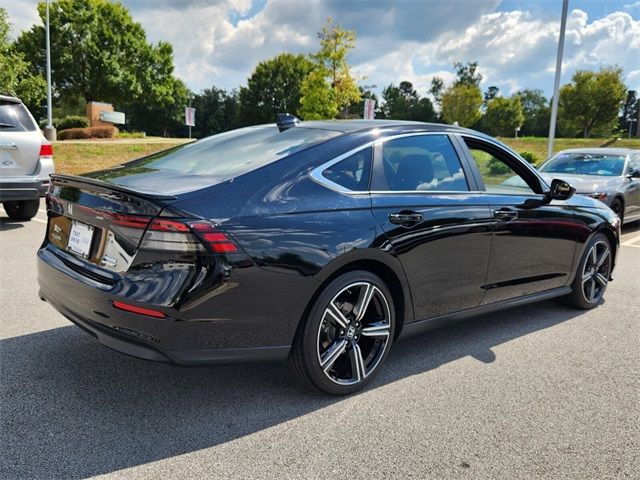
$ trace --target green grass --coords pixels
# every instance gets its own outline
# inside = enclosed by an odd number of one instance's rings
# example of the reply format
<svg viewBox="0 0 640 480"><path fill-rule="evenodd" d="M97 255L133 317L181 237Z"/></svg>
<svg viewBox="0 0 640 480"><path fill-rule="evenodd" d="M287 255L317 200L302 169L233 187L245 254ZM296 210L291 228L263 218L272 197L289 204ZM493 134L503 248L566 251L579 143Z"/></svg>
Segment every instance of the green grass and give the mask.
<svg viewBox="0 0 640 480"><path fill-rule="evenodd" d="M54 146L54 159L56 167L56 173L76 175L107 168L166 149L185 142L179 141L172 143L168 142L158 143L119 143L115 142L101 143L74 143L56 142Z"/></svg>
<svg viewBox="0 0 640 480"><path fill-rule="evenodd" d="M498 139L509 146L517 152L527 151L532 153L536 156L538 164L547 159L547 138L543 137L526 137L515 139L516 138L499 137ZM601 147L608 143L610 139L600 138L592 138L588 139L574 138L559 138L554 140L554 153L571 148ZM622 139L617 141L607 146L621 148L633 148L640 149L640 139L637 138L633 139Z"/></svg>

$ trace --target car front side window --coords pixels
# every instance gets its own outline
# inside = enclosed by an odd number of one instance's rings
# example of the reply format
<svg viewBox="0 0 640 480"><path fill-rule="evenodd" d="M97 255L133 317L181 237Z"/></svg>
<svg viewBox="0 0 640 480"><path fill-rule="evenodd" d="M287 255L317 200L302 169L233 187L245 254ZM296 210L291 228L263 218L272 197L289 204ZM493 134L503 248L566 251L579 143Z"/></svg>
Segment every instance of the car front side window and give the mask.
<svg viewBox="0 0 640 480"><path fill-rule="evenodd" d="M523 195L534 194L536 189L535 180L531 178L531 175L523 175L524 166L518 169L516 160L507 158L509 157L494 146L487 145L482 142L465 138L464 140L482 178L487 193L502 194Z"/></svg>

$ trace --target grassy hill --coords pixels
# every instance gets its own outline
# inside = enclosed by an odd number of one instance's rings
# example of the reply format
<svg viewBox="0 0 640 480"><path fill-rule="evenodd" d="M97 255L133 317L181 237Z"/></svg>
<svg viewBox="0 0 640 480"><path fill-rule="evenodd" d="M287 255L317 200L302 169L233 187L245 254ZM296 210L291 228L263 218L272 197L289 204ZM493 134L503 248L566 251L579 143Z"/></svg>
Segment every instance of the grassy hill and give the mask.
<svg viewBox="0 0 640 480"><path fill-rule="evenodd" d="M506 144L519 153L526 151L533 153L536 157L539 163L543 161L547 158L547 138L539 137L525 137L516 139L512 138L499 137L500 141ZM566 149L573 148L596 147L601 147L608 143L608 139L598 138L585 139L575 138L560 138L554 140L554 153ZM640 149L640 139L621 139L610 145L612 147Z"/></svg>

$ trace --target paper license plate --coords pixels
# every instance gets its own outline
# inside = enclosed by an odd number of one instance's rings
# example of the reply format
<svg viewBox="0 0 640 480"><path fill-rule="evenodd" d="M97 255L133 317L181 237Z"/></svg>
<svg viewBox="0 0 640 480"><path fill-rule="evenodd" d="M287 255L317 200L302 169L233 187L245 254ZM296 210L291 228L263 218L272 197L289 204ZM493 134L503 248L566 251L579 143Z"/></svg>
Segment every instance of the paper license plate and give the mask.
<svg viewBox="0 0 640 480"><path fill-rule="evenodd" d="M90 251L94 231L94 227L77 221L73 221L69 237L67 249L85 258L88 258Z"/></svg>

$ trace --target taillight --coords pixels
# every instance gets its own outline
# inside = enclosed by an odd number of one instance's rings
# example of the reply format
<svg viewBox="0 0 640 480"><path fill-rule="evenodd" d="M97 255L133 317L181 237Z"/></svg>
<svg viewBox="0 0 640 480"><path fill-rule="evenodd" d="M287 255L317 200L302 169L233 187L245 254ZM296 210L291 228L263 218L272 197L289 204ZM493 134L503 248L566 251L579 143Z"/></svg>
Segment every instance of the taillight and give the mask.
<svg viewBox="0 0 640 480"><path fill-rule="evenodd" d="M50 143L42 143L40 149L39 157L52 157L53 155L53 151L52 144Z"/></svg>
<svg viewBox="0 0 640 480"><path fill-rule="evenodd" d="M239 251L238 246L225 233L220 231L212 223L201 221L196 222L191 222L189 225L206 245L215 253L235 253Z"/></svg>
<svg viewBox="0 0 640 480"><path fill-rule="evenodd" d="M223 254L240 252L235 242L213 224L206 221L197 221L187 222L179 220L163 218L152 219L146 216L119 214L110 214L112 221L112 228L123 234L135 238L135 232L146 230L140 242L139 249L147 251L198 252L206 252L206 247L214 253Z"/></svg>

